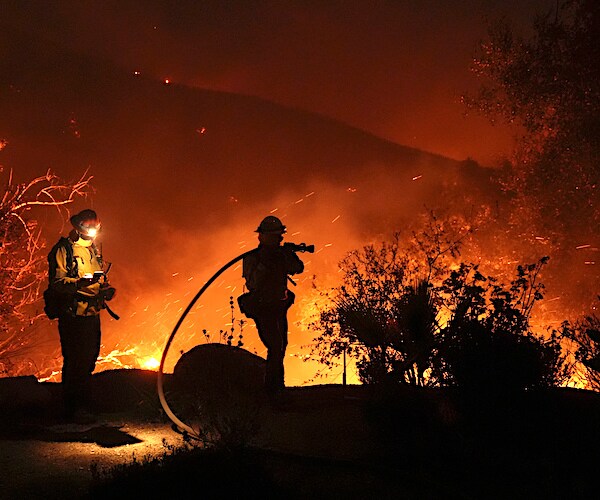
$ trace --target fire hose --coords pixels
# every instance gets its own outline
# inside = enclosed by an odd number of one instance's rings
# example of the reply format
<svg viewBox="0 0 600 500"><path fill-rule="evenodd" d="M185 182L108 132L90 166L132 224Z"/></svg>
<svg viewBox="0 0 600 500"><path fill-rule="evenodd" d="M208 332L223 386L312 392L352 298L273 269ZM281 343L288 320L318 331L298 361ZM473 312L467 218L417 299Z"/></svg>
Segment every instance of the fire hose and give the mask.
<svg viewBox="0 0 600 500"><path fill-rule="evenodd" d="M230 261L222 267L204 284L185 309L175 326L168 339L163 352L158 372L157 385L158 394L161 405L167 415L174 425L174 429L177 430L186 436L195 439L200 439L199 434L190 426L186 424L176 416L167 403L164 391L164 382L163 371L166 358L171 344L178 330L185 319L198 300L215 280L226 270L234 264L251 254L255 253L259 249L253 249L238 256Z"/></svg>
<svg viewBox="0 0 600 500"><path fill-rule="evenodd" d="M202 287L189 303L177 322L166 343L162 356L158 372L157 387L160 402L163 409L173 424L175 430L192 439L201 439L200 435L190 426L177 417L167 403L164 391L164 365L169 349L174 338L181 325L191 310L199 299L215 280L225 271L237 262L258 251L258 247L239 255L220 268ZM305 252L314 253L314 245L286 243L283 246L295 252Z"/></svg>

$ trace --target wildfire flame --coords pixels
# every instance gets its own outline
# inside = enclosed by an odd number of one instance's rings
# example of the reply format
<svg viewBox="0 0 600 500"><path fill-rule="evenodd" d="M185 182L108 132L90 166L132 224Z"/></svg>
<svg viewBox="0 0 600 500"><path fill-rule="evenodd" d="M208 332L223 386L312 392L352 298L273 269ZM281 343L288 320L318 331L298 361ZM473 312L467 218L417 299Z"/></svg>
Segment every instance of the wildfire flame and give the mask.
<svg viewBox="0 0 600 500"><path fill-rule="evenodd" d="M316 207L325 206L322 200L333 196L330 190L312 191L303 196L288 194L277 201L270 213L280 213L282 217L294 217L289 226L303 231L290 232L286 237L290 240L317 244L315 256L302 255L306 272L297 278L296 302L289 315L290 333L286 364L286 380L291 386L314 382L310 379L318 368L328 372L317 382L340 380L342 365L323 369L308 353L318 333L308 327L329 304L330 299L320 293L339 285L339 269L335 264L350 250L370 242L350 232L346 222L354 219L355 199L363 194L362 186L343 189L342 201L328 205L326 211L318 212ZM215 256L206 251L201 264L189 268L189 261L178 260L167 270L161 287L132 291L130 304L120 305L121 321L117 323L109 322L103 330L103 354L98 360L96 370L119 369L158 370L165 340L191 297L219 265L224 253ZM189 315L174 343L164 368L168 373L183 353L204 342L230 342L234 345L243 340L243 348L262 356L266 354L252 321L247 321L236 307L234 318L228 305L231 295L234 308L235 298L243 289L240 263L223 274L223 279L213 285ZM518 260L512 258L511 252L494 242L496 253L490 257L475 247L471 254L486 256L478 259L481 265L487 265L491 274L512 273ZM227 258L234 256L236 251L253 247L257 241L248 234L255 226L246 222L238 227L228 228L216 239L228 241ZM554 294L537 307L533 325L540 328L562 320L562 297ZM40 380L55 381L60 379L59 365L61 360L58 353L53 364L46 362ZM586 252L597 251L593 245L581 243L576 249L585 257L585 263L589 269L598 261ZM357 382L354 360L348 359L347 380ZM442 325L447 322L449 313L443 312L438 319ZM306 215L312 217L312 224L299 224ZM374 242L387 237L383 234L377 236ZM122 296L127 297L127 290Z"/></svg>
<svg viewBox="0 0 600 500"><path fill-rule="evenodd" d="M151 370L156 370L158 369L160 365L160 361L156 358L152 356L146 358L142 358L140 361L140 366L142 369Z"/></svg>

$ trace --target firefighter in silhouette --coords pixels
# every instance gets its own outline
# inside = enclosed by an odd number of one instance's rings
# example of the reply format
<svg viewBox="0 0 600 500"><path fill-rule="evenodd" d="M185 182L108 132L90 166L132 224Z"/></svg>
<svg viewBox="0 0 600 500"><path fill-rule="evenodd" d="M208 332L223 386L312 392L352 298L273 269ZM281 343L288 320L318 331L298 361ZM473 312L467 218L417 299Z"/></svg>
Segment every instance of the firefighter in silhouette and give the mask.
<svg viewBox="0 0 600 500"><path fill-rule="evenodd" d="M68 237L61 237L48 255L49 271L49 287L44 294L46 314L52 319L57 318L63 361L62 380L65 414L67 418L77 420L94 420L89 410L91 379L99 353L101 340L100 311L115 294L115 289L109 285L103 270L103 262L94 242L100 228L99 220L94 210L86 209L70 218L73 228Z"/></svg>
<svg viewBox="0 0 600 500"><path fill-rule="evenodd" d="M291 244L281 245L286 228L277 217L269 216L262 220L257 229L259 244L256 252L245 257L243 261L243 273L248 291L240 302L241 311L255 321L260 339L267 348L265 387L268 394L273 395L284 388L284 360L287 343L288 328L287 311L294 301L295 295L288 288L288 276L300 273L304 270L304 264L297 256Z"/></svg>

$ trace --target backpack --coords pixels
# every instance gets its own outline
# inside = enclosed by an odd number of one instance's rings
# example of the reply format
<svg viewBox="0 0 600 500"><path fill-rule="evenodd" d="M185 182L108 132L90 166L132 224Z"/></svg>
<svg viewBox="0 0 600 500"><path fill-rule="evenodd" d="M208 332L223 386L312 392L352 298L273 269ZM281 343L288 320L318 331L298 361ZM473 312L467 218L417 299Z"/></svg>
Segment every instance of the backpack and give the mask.
<svg viewBox="0 0 600 500"><path fill-rule="evenodd" d="M66 253L67 277L78 278L78 267L77 262L74 258L72 245L69 239L65 237L61 237L57 243L52 248L47 257L49 266L48 278L49 282L47 289L43 292L44 304L44 312L49 319L56 319L60 316L71 312L74 299L71 295L67 295L56 290L52 285L56 276L57 265L56 256L59 249L64 248Z"/></svg>

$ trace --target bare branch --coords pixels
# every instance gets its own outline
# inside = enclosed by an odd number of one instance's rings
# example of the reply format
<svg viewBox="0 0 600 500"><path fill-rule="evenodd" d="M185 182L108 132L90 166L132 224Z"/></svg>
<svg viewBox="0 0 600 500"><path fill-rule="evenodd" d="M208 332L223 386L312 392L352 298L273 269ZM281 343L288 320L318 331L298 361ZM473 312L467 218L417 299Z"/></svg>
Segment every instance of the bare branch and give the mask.
<svg viewBox="0 0 600 500"><path fill-rule="evenodd" d="M35 209L44 211L54 207L62 218L67 215L66 206L81 197L85 197L92 192L91 177L87 170L79 179L70 182L64 181L49 170L43 175L21 184L14 183L13 171L10 170L0 204L0 288L3 292L0 298L0 366L4 374L11 372L22 373L18 360L34 347L39 340L35 333L34 323L42 319L41 307L35 307L39 300L42 287L46 284L45 245L40 226L34 218ZM22 361L23 366L32 364Z"/></svg>

